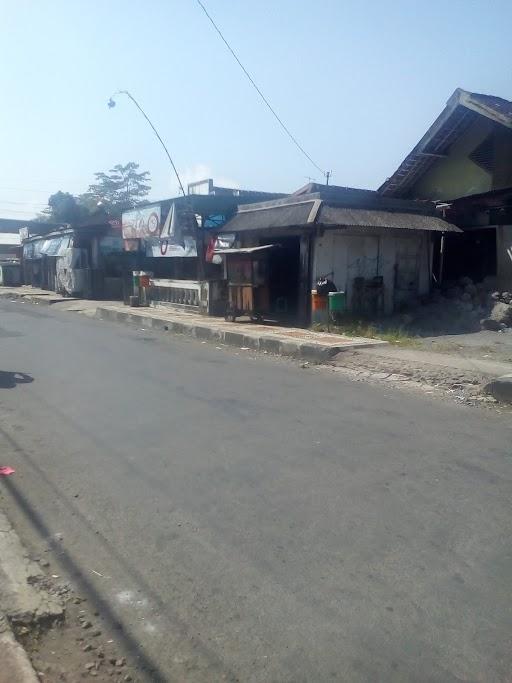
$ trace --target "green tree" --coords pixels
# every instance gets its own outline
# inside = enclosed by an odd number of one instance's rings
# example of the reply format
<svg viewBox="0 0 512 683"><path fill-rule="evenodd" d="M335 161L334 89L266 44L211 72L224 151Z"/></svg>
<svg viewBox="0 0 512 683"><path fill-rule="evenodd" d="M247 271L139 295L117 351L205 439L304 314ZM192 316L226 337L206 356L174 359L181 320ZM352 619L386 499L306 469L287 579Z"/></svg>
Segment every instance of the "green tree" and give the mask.
<svg viewBox="0 0 512 683"><path fill-rule="evenodd" d="M96 182L90 185L87 192L79 197L81 203L89 208L100 206L107 210L114 210L118 212L122 210L132 208L146 198L151 188L148 182L150 177L149 172L138 172L139 164L132 161L124 165L118 164L107 172L94 173Z"/></svg>
<svg viewBox="0 0 512 683"><path fill-rule="evenodd" d="M48 200L48 207L40 214L39 218L49 222L64 223L74 223L83 219L88 215L89 211L80 201L77 197L67 192L58 191L50 196Z"/></svg>

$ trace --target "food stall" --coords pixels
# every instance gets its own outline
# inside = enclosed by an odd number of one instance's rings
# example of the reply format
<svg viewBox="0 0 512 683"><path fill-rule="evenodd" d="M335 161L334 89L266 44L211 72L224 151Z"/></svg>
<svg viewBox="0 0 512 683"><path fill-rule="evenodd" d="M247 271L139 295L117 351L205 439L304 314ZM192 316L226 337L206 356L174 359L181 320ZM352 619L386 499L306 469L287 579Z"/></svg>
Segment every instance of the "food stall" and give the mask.
<svg viewBox="0 0 512 683"><path fill-rule="evenodd" d="M263 320L269 311L268 258L269 251L280 247L274 244L253 247L224 249L214 252L225 257L225 272L228 285L228 302L225 315L225 319L233 323L237 317L247 316L256 321Z"/></svg>

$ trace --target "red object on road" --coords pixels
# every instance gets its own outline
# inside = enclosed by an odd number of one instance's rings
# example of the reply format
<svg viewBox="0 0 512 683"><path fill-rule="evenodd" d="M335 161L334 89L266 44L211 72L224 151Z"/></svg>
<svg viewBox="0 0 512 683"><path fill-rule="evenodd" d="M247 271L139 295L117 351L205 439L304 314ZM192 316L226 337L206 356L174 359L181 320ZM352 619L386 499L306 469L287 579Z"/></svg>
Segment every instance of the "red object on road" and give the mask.
<svg viewBox="0 0 512 683"><path fill-rule="evenodd" d="M12 467L8 466L0 466L0 475L4 475L5 476L10 475L15 473L15 471Z"/></svg>

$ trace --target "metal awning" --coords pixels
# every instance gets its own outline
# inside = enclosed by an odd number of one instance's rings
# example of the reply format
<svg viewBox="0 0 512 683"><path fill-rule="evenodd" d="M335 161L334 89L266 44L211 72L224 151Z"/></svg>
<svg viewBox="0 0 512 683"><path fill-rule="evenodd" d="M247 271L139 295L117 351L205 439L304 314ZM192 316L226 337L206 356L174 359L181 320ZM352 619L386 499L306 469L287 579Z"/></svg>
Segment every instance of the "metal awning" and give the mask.
<svg viewBox="0 0 512 683"><path fill-rule="evenodd" d="M232 248L215 250L214 253L219 255L228 254L250 254L257 253L274 249L281 247L279 244L271 244L269 245L265 245L253 247L241 248Z"/></svg>

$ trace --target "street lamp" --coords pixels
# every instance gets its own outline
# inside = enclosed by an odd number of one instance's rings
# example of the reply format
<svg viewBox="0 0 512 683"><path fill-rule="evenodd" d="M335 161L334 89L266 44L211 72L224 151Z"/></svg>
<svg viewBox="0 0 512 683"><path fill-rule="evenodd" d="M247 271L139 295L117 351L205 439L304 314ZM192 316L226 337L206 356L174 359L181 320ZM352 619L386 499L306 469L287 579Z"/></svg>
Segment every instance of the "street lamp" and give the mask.
<svg viewBox="0 0 512 683"><path fill-rule="evenodd" d="M163 148L168 158L178 181L181 192L185 196L186 194L181 180L175 165L166 146L152 122L137 101L128 90L119 90L111 97L110 97L107 104L110 109L116 106L116 102L114 99L114 95L126 95L135 105L142 114L151 127L153 131Z"/></svg>

